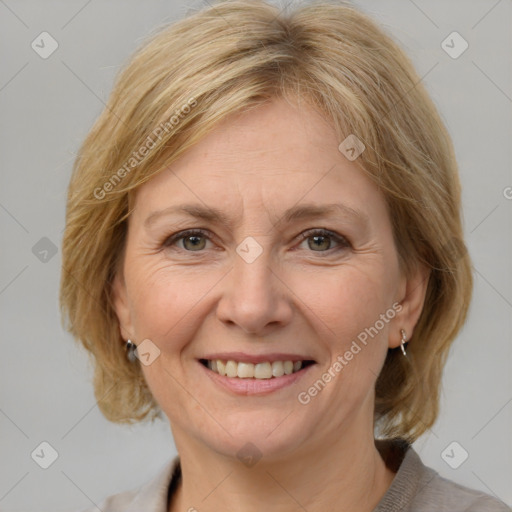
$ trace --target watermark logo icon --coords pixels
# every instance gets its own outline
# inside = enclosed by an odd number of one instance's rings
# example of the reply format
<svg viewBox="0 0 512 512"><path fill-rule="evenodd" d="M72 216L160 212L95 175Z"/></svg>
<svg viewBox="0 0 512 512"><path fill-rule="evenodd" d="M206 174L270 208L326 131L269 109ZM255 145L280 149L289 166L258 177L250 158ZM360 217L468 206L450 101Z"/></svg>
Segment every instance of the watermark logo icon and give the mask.
<svg viewBox="0 0 512 512"><path fill-rule="evenodd" d="M456 469L462 465L466 461L469 456L468 452L456 441L452 441L441 453L441 457L452 469Z"/></svg>
<svg viewBox="0 0 512 512"><path fill-rule="evenodd" d="M441 48L453 59L457 59L466 51L469 46L468 42L457 32L453 31L443 40L441 44Z"/></svg>
<svg viewBox="0 0 512 512"><path fill-rule="evenodd" d="M350 161L354 161L362 154L365 149L364 143L353 134L350 134L338 147L339 151Z"/></svg>
<svg viewBox="0 0 512 512"><path fill-rule="evenodd" d="M57 49L59 45L57 41L47 31L43 31L32 41L31 46L34 51L43 59L49 58Z"/></svg>
<svg viewBox="0 0 512 512"><path fill-rule="evenodd" d="M145 339L138 345L135 351L136 357L140 360L143 365L148 366L152 364L160 355L160 350L150 339Z"/></svg>
<svg viewBox="0 0 512 512"><path fill-rule="evenodd" d="M32 248L32 252L42 263L46 263L52 259L57 252L57 248L53 242L47 237L42 237Z"/></svg>
<svg viewBox="0 0 512 512"><path fill-rule="evenodd" d="M31 458L43 469L47 469L58 459L58 453L49 442L43 441L33 450L31 454Z"/></svg>
<svg viewBox="0 0 512 512"><path fill-rule="evenodd" d="M262 246L252 237L247 237L237 246L236 251L247 263L252 263L262 254L263 250Z"/></svg>
<svg viewBox="0 0 512 512"><path fill-rule="evenodd" d="M262 457L262 453L252 442L248 442L238 451L236 455L239 460L246 466L250 468L254 466Z"/></svg>

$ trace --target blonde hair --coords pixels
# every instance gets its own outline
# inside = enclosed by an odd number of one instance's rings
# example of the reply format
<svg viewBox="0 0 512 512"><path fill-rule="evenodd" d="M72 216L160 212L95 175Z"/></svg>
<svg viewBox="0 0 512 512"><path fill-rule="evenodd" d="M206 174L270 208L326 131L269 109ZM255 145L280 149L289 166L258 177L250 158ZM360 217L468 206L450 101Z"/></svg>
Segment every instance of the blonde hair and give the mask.
<svg viewBox="0 0 512 512"><path fill-rule="evenodd" d="M136 190L197 142L229 114L256 107L275 97L305 100L332 121L340 142L353 133L367 146L358 159L361 169L378 184L388 205L401 266L408 275L419 262L431 269L424 306L404 358L399 349L390 349L375 388L375 419L383 436L415 440L436 422L442 373L449 348L466 318L473 285L470 260L463 241L459 176L451 139L413 66L398 45L368 17L349 5L323 1L302 6L291 13L280 13L278 8L261 1L220 1L169 26L161 27L138 49L117 78L108 103L83 142L74 165L67 198L66 226L62 246L61 310L69 331L89 352L94 364L94 389L99 408L108 420L121 423L163 417L144 379L140 366L127 360L111 295L111 285L123 256L127 223Z"/></svg>

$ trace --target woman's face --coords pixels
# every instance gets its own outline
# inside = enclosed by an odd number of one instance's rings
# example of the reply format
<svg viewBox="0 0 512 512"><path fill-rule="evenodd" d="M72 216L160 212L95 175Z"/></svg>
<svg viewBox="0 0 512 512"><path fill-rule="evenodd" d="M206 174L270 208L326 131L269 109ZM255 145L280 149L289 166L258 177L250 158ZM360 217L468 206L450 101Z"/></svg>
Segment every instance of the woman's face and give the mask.
<svg viewBox="0 0 512 512"><path fill-rule="evenodd" d="M139 344L146 340L141 356L143 373L152 393L170 420L178 445L185 438L232 457L249 441L268 458L338 440L341 432L373 433L374 385L390 346L399 346L401 327L410 335L422 304L410 304L409 284L400 272L389 218L382 192L341 151L334 130L313 110L303 107L301 112L281 99L227 120L182 157L139 189L129 225L123 271L115 281L115 302L123 337ZM232 360L224 370L243 377L225 377L206 366L204 360ZM314 361L288 376L291 365L282 361ZM191 234L185 230L202 230Z"/></svg>

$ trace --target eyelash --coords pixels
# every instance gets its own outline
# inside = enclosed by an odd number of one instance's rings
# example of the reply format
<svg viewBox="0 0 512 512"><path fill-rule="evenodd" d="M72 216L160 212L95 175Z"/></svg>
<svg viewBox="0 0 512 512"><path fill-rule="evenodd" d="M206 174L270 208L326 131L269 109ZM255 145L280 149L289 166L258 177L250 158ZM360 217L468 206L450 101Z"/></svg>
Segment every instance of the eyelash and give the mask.
<svg viewBox="0 0 512 512"><path fill-rule="evenodd" d="M336 248L332 248L325 251L310 251L313 252L333 254L331 252L351 247L350 243L344 236L336 234L335 232L322 228L314 228L299 234L300 242L314 236L324 236L332 239L340 244L340 247ZM161 245L164 247L171 247L176 242L190 236L203 236L209 240L210 240L209 231L198 228L196 229L192 229L179 232L164 239ZM201 253L205 251L189 251L180 248L183 252L194 253L196 252Z"/></svg>

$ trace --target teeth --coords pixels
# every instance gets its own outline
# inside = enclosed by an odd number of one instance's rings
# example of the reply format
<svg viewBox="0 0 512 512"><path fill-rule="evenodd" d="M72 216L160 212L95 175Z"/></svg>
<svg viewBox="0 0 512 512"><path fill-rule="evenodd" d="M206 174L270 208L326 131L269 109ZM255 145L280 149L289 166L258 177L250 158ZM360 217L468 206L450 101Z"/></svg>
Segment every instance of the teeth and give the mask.
<svg viewBox="0 0 512 512"><path fill-rule="evenodd" d="M253 364L251 364L240 362L239 364L238 362L237 376L240 378L253 378L255 373L255 368Z"/></svg>
<svg viewBox="0 0 512 512"><path fill-rule="evenodd" d="M236 362L231 360L226 362L225 371L227 377L236 377L237 375L238 366Z"/></svg>
<svg viewBox="0 0 512 512"><path fill-rule="evenodd" d="M258 379L267 379L272 378L272 367L270 363L268 362L263 362L265 363L260 363L253 365L254 367L254 377Z"/></svg>
<svg viewBox="0 0 512 512"><path fill-rule="evenodd" d="M291 361L285 361L283 365L284 369L284 373L287 375L293 373L293 362Z"/></svg>
<svg viewBox="0 0 512 512"><path fill-rule="evenodd" d="M275 377L279 377L283 375L284 375L284 370L283 363L280 361L276 361L272 363L272 375Z"/></svg>
<svg viewBox="0 0 512 512"><path fill-rule="evenodd" d="M224 362L220 360L216 360L217 366L217 373L218 373L222 376L226 376L225 367L226 366ZM213 371L213 368L209 368L212 369Z"/></svg>
<svg viewBox="0 0 512 512"><path fill-rule="evenodd" d="M222 376L245 378L270 379L273 377L280 377L284 375L289 375L298 371L302 368L302 361L284 361L264 362L255 364L243 362L238 362L231 360L226 361L218 360L207 360L207 367Z"/></svg>

